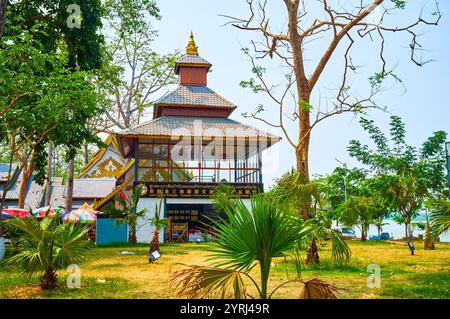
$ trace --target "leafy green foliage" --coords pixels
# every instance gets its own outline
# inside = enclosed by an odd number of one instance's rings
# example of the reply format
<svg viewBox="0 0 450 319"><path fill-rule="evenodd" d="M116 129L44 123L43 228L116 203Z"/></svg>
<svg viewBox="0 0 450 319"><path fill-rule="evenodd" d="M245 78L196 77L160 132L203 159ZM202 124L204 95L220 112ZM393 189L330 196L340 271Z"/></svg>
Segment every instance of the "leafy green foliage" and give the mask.
<svg viewBox="0 0 450 319"><path fill-rule="evenodd" d="M447 134L443 131L437 131L422 144L419 148L408 145L405 140L406 130L403 121L398 116L392 116L390 123L390 139L375 125L373 121L362 118L360 122L364 130L368 133L376 148L372 149L356 140L351 140L348 149L350 155L358 160L374 172L374 176L368 184L379 199L377 205L401 215L404 223L409 227L412 219L424 206L426 201L432 199L439 199L445 197L447 192L445 170L445 152L444 145ZM406 236L411 236L411 230Z"/></svg>
<svg viewBox="0 0 450 319"><path fill-rule="evenodd" d="M251 89L254 93L257 93L261 91L264 91L264 87L262 85L258 84L254 78L250 78L249 80L244 80L240 82L240 86L243 88L247 89L247 88Z"/></svg>
<svg viewBox="0 0 450 319"><path fill-rule="evenodd" d="M308 102L304 100L300 100L299 103L299 107L304 110L304 111L310 113L313 108L313 106Z"/></svg>
<svg viewBox="0 0 450 319"><path fill-rule="evenodd" d="M394 2L396 8L401 9L405 9L407 0L392 0L390 1Z"/></svg>
<svg viewBox="0 0 450 319"><path fill-rule="evenodd" d="M84 225L69 223L62 224L58 214L54 217L48 217L39 222L35 217L29 217L22 219L14 218L6 222L6 227L11 231L15 231L20 233L15 249L15 253L3 262L5 267L12 269L20 268L26 276L30 276L38 272L48 271L48 269L61 269L71 264L83 264L86 251L86 247L89 247L89 243L86 238L86 234L88 230Z"/></svg>
<svg viewBox="0 0 450 319"><path fill-rule="evenodd" d="M67 151L67 158L73 157L74 153L86 141L100 143L99 139L93 136L91 131L86 124L88 120L102 112L96 92L91 80L91 74L84 72L72 72L67 68L68 58L64 51L57 55L46 53L41 43L37 42L35 37L37 33L45 32L46 28L44 24L36 24L30 32L18 30L8 19L8 30L19 35L7 35L2 39L4 48L0 52L0 70L3 75L0 81L0 111L2 115L1 127L4 135L0 137L4 140L7 134L17 133L18 145L22 145L22 153L28 152L36 171L36 180L42 184L46 174L46 143L51 139L56 146L64 146ZM10 103L20 96L15 103ZM8 41L14 45L7 45Z"/></svg>
<svg viewBox="0 0 450 319"><path fill-rule="evenodd" d="M370 198L364 197L352 197L339 206L338 210L340 211L340 222L347 226L353 227L354 226L358 226L361 230L362 235L360 240L366 240L368 229L374 217L374 207Z"/></svg>
<svg viewBox="0 0 450 319"><path fill-rule="evenodd" d="M308 218L308 214L317 209L321 202L320 190L317 183L309 182L308 178L301 172L296 171L292 169L291 171L284 174L276 180L276 185L269 191L281 201L287 201L293 203L300 213L306 219ZM305 205L307 210L305 213Z"/></svg>
<svg viewBox="0 0 450 319"><path fill-rule="evenodd" d="M344 202L347 199L354 196L365 196L365 194L371 192L366 190L363 184L367 177L367 172L358 168L336 167L332 173L326 176L319 176L313 181L318 184L321 195L326 201L330 209L333 213L333 218L338 218L336 210L338 206Z"/></svg>
<svg viewBox="0 0 450 319"><path fill-rule="evenodd" d="M242 298L248 295L242 280L243 275L249 278L256 288L260 298L265 299L270 298L275 291L283 285L276 288L269 295L267 287L273 257L284 257L297 246L297 241L307 236L311 231L311 227L305 224L296 212L295 207L289 203L281 201L271 194L260 194L251 199L251 210L239 198L233 199L232 204L225 202L230 194L226 194L216 203L226 215L226 219L221 220L214 228L216 239L210 260L214 262L214 267L190 266L186 269L176 272L172 277L172 282L181 294L191 298L198 297L203 298L219 290L220 297L229 296L236 298ZM260 282L258 283L248 274L257 265L260 269ZM294 281L303 282L298 277Z"/></svg>

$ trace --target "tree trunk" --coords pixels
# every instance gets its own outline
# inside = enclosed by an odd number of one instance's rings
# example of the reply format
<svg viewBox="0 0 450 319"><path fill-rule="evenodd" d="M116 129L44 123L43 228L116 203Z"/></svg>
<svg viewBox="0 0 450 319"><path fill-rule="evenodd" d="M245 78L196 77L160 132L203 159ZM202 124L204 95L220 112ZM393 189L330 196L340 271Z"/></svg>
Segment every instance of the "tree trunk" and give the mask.
<svg viewBox="0 0 450 319"><path fill-rule="evenodd" d="M309 111L304 109L309 105L309 94L304 94L300 96L299 116L300 114L299 123L299 142L296 148L296 159L297 171L302 172L309 181L309 156L310 134L311 129L310 120L310 115Z"/></svg>
<svg viewBox="0 0 450 319"><path fill-rule="evenodd" d="M67 212L71 212L72 210L73 197L74 179L74 159L69 160L68 171L67 190L66 206L65 209Z"/></svg>
<svg viewBox="0 0 450 319"><path fill-rule="evenodd" d="M44 290L54 289L57 288L57 277L56 270L54 270L52 265L49 265L44 273L41 277L40 280L41 284L41 288Z"/></svg>
<svg viewBox="0 0 450 319"><path fill-rule="evenodd" d="M361 241L366 241L367 239L366 229L362 228L361 233Z"/></svg>
<svg viewBox="0 0 450 319"><path fill-rule="evenodd" d="M151 240L151 245L149 253L153 253L155 251L159 251L159 233L158 229L155 228L155 229L152 241Z"/></svg>
<svg viewBox="0 0 450 319"><path fill-rule="evenodd" d="M85 143L84 146L84 165L86 166L89 162L89 154L88 143Z"/></svg>
<svg viewBox="0 0 450 319"><path fill-rule="evenodd" d="M136 230L131 228L130 229L128 236L128 242L131 244L137 244Z"/></svg>
<svg viewBox="0 0 450 319"><path fill-rule="evenodd" d="M405 222L404 224L405 228L405 239L409 238L408 237L408 225L406 221Z"/></svg>
<svg viewBox="0 0 450 319"><path fill-rule="evenodd" d="M413 232L411 222L411 221L409 218L408 225L408 238L411 240L413 240Z"/></svg>
<svg viewBox="0 0 450 319"><path fill-rule="evenodd" d="M312 239L308 248L307 251L305 262L307 265L312 263L317 264L321 263L320 262L317 245L316 244L315 238L312 238Z"/></svg>
<svg viewBox="0 0 450 319"><path fill-rule="evenodd" d="M5 24L6 20L6 16L7 10L8 0L0 0L0 40L1 40L4 34Z"/></svg>
<svg viewBox="0 0 450 319"><path fill-rule="evenodd" d="M270 259L260 261L261 288L260 297L262 299L268 299L268 283L271 265L271 258L268 258Z"/></svg>
<svg viewBox="0 0 450 319"><path fill-rule="evenodd" d="M285 1L288 13L288 30L289 42L292 49L292 55L293 69L296 81L296 87L298 98L298 108L299 126L298 143L295 147L297 171L303 173L309 180L309 168L308 164L309 156L310 130L311 130L309 105L312 88L309 87L309 81L306 75L304 65L304 61L302 44L302 40L299 33L298 22L298 10L299 3L297 2Z"/></svg>
<svg viewBox="0 0 450 319"><path fill-rule="evenodd" d="M20 186L18 203L18 207L22 209L24 209L25 205L25 201L27 186L29 182L31 176L34 169L33 164L30 164L24 167L24 168L22 181Z"/></svg>
<svg viewBox="0 0 450 319"><path fill-rule="evenodd" d="M4 205L6 198L8 192L12 186L10 184L8 188L8 184L11 182L12 176L11 177L12 172L12 169L14 158L15 141L15 137L11 135L10 140L10 147L9 162L9 166L7 178L7 182L5 184L3 188L2 195L0 201L0 212L2 212L4 207ZM2 230L0 226L0 228L0 233ZM0 235L1 237L3 234Z"/></svg>
<svg viewBox="0 0 450 319"><path fill-rule="evenodd" d="M48 157L47 176L46 186L45 197L45 206L49 206L50 205L51 195L52 172L53 151L53 142L49 140L48 151Z"/></svg>
<svg viewBox="0 0 450 319"><path fill-rule="evenodd" d="M434 250L435 248L434 241L431 235L430 226L428 222L427 222L425 230L424 245L424 249L427 250Z"/></svg>

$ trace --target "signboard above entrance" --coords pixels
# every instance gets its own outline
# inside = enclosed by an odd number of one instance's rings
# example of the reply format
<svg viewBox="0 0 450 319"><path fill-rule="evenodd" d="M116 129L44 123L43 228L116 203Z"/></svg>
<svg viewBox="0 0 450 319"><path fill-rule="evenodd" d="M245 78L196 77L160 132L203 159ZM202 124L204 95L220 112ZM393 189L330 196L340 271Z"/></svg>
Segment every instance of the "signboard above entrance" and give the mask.
<svg viewBox="0 0 450 319"><path fill-rule="evenodd" d="M215 190L221 183L194 183L192 182L186 183L154 182L148 182L144 183L136 183L144 186L143 188L141 197L153 198L162 196L166 198L210 198L213 194ZM233 189L234 193L241 198L249 198L254 195L263 191L263 184L259 183L250 183L240 184L235 183L226 185Z"/></svg>

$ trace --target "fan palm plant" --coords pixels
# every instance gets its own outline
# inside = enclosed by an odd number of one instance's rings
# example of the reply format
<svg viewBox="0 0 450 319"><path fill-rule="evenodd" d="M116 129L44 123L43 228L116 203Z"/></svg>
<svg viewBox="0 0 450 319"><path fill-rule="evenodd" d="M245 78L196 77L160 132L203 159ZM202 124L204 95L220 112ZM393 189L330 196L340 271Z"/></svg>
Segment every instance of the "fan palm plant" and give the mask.
<svg viewBox="0 0 450 319"><path fill-rule="evenodd" d="M284 174L281 178L277 180L277 184L270 192L280 200L292 203L304 220L307 220L312 230L310 237L310 243L306 254L305 263L319 263L319 254L316 241L326 237L332 239L332 256L334 260L339 263L350 258L351 253L350 249L343 239L340 233L332 228L332 218L331 211L323 209L325 204L318 184L311 182L300 172L291 169L291 172Z"/></svg>
<svg viewBox="0 0 450 319"><path fill-rule="evenodd" d="M256 288L259 298L266 299L272 296L268 289L268 284L273 258L283 256L295 246L296 241L308 235L311 230L302 220L290 204L280 202L276 197L265 194L261 194L251 200L251 210L239 199L233 199L234 205L215 203L220 205L227 218L219 221L214 228L216 239L210 260L214 262L213 267L191 266L173 274L172 282L179 291L180 295L184 295L192 298L198 297L202 298L210 296L213 292L219 292L221 297L230 296L237 298L244 298L248 295L243 278L249 278ZM250 271L256 267L261 271L259 281L250 276ZM330 293L331 286L326 284L326 291Z"/></svg>
<svg viewBox="0 0 450 319"><path fill-rule="evenodd" d="M431 234L433 238L436 238L442 234L450 230L450 200L440 200L433 206L435 206L430 216L430 222Z"/></svg>
<svg viewBox="0 0 450 319"><path fill-rule="evenodd" d="M316 239L320 239L327 238L331 239L332 246L331 249L333 262L339 265L349 260L351 256L351 250L340 232L332 227L333 218L332 220L333 213L329 210L321 209L315 211L313 218L312 218L306 222L310 225L312 231L311 234L313 245L316 245ZM313 263L318 263L319 258L316 246L315 250L317 255L314 257L314 251L311 245L308 248L305 262L306 264Z"/></svg>
<svg viewBox="0 0 450 319"><path fill-rule="evenodd" d="M116 223L120 225L121 224L128 223L128 242L131 244L137 244L137 235L136 237L138 220L146 215L147 209L137 210L138 204L142 191L142 185L137 185L133 190L132 195L128 198L119 194L114 197L114 201L110 203L103 208L103 212L108 213L112 218L117 218ZM117 201L119 205L115 205Z"/></svg>
<svg viewBox="0 0 450 319"><path fill-rule="evenodd" d="M81 264L84 260L86 249L90 244L85 237L88 230L85 226L77 224L69 223L62 224L58 215L52 217L48 217L40 222L35 217L29 217L22 219L14 218L5 223L8 229L20 231L20 236L16 248L16 253L10 257L6 258L3 262L6 267L15 269L20 266L24 274L29 276L39 272L43 272L40 279L42 289L53 289L57 287L57 270L66 267L71 264Z"/></svg>

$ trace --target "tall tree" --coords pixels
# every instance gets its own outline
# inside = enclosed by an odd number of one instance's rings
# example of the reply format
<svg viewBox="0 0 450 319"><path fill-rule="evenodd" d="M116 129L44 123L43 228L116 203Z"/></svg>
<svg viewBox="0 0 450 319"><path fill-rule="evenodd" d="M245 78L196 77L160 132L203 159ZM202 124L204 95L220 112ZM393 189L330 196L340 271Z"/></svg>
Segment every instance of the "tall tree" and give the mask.
<svg viewBox="0 0 450 319"><path fill-rule="evenodd" d="M102 24L101 19L103 12L103 8L100 0L61 0L60 9L57 20L61 26L68 49L69 53L69 65L73 71L80 70L89 70L101 68L103 57L101 52L104 41L103 36L99 34ZM76 150L74 147L68 150L69 158L68 175L67 186L66 211L72 211L74 179L74 170ZM67 8L74 4L79 5L80 11L80 21L79 26L75 27L68 22ZM61 13L61 8L66 11ZM78 149L82 146L78 144Z"/></svg>
<svg viewBox="0 0 450 319"><path fill-rule="evenodd" d="M419 148L408 145L405 140L406 130L405 126L400 117L392 116L390 124L390 139L375 125L373 121L362 118L360 122L364 130L368 132L376 148L371 150L368 145L363 145L360 141L354 140L350 141L349 154L368 167L375 173L379 192L384 198L389 200L395 213L400 214L405 225L405 237L412 237L412 231L411 222L413 217L418 214L420 210L424 208L425 201L431 199L440 199L445 197L447 193L447 182L445 174L445 142L447 134L443 131L437 131L422 144Z"/></svg>
<svg viewBox="0 0 450 319"><path fill-rule="evenodd" d="M54 30L50 23L38 21L29 22L29 14L38 8L28 7L23 2L19 1L8 12L6 33L1 42L0 61L3 76L0 91L0 109L2 120L2 133L17 134L17 144L23 146L14 154L21 164L23 172L23 177L19 198L19 206L23 207L27 182L33 172L36 172L36 179L40 184L44 179L47 162L45 146L49 140L53 141L55 145L65 145L67 149L67 155L72 158L74 153L86 139L92 142L99 142L85 126L88 119L99 114L101 110L98 106L98 98L95 93L91 75L86 72L74 72L68 68L70 57L70 53L66 46L52 38L48 40L48 34L53 34Z"/></svg>
<svg viewBox="0 0 450 319"><path fill-rule="evenodd" d="M160 55L153 50L153 43L158 34L153 25L153 21L161 18L159 10L154 0L106 0L105 5L105 35L107 43L105 53L106 64L100 73L98 80L99 88L108 98L109 106L106 110L105 117L96 126L99 131L110 132L113 128L124 129L139 123L144 114L152 104L156 96L163 91L167 84L176 83L173 68L178 56L177 54Z"/></svg>
<svg viewBox="0 0 450 319"><path fill-rule="evenodd" d="M244 52L251 61L254 77L240 83L244 87L251 88L255 93L262 92L267 94L271 102L278 107L279 117L273 121L264 115L265 106L260 104L253 113L244 113L244 115L261 121L271 126L282 130L290 145L295 149L297 170L309 177L309 152L311 132L321 122L333 116L348 112L360 112L364 109L373 108L385 109L374 102L374 96L380 91L382 82L388 78L401 82L388 63L389 59L385 52L389 33L395 34L392 41L398 41L400 33L410 37L411 61L420 67L427 63L419 54L422 48L417 39L422 26L438 25L441 17L437 3L429 19L421 15L410 23L399 25L397 20L389 18L398 12L400 16L406 15L408 0L372 0L339 2L324 0L309 2L301 0L284 0L284 7L281 1L275 4L266 0L245 0L248 5L250 13L248 18L225 16L230 19L228 23L241 30L257 33L259 38L252 42L252 48L243 48ZM371 84L367 94L352 89L353 76L361 72L353 53L357 45L367 45L367 41L373 41L369 44L375 48L374 42L377 42L376 56L379 60L379 67L369 79ZM318 88L319 80L332 62L339 58L342 62L342 72L333 71L338 78L339 83L336 89L326 96ZM277 75L275 71L269 75L263 61L266 57L277 58L277 70L283 73L283 79L276 83ZM286 118L298 123L296 135L290 134L286 122ZM279 14L282 9L285 13L286 20L270 17L271 13ZM284 25L287 20L287 26L281 25L274 26L274 21L281 21ZM317 101L317 105L312 105L313 98ZM318 55L317 50L322 50Z"/></svg>

